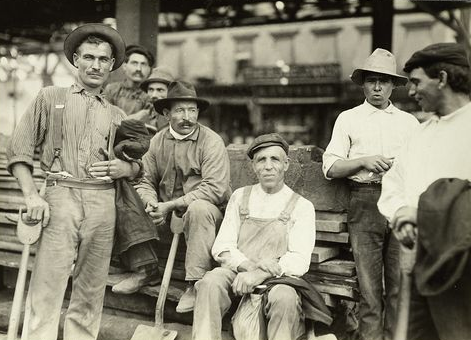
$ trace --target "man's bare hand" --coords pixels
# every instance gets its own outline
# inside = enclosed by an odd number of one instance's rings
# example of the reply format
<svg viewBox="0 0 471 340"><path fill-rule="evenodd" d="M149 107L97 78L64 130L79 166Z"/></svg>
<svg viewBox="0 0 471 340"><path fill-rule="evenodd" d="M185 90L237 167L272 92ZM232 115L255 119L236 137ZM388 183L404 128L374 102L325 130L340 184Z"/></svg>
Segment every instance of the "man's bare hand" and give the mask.
<svg viewBox="0 0 471 340"><path fill-rule="evenodd" d="M281 267L278 262L279 261L273 260L262 260L257 263L258 268L259 268L264 271L271 274L273 276L280 276L282 275L282 271Z"/></svg>
<svg viewBox="0 0 471 340"><path fill-rule="evenodd" d="M408 248L412 248L416 240L417 236L417 208L409 206L404 206L397 210L391 222L393 229L394 234L398 241Z"/></svg>
<svg viewBox="0 0 471 340"><path fill-rule="evenodd" d="M158 202L154 200L148 202L145 210L149 215L152 219L154 224L157 226L163 225L165 223L167 215L173 211L174 209L174 205L172 201L166 202Z"/></svg>
<svg viewBox="0 0 471 340"><path fill-rule="evenodd" d="M409 223L415 225L417 224L417 208L416 208L409 206L403 206L397 210L391 222L393 228L397 228L401 226L401 225L405 223Z"/></svg>
<svg viewBox="0 0 471 340"><path fill-rule="evenodd" d="M265 280L266 277L262 276L256 271L250 271L238 273L232 284L232 290L235 295L241 295L253 292L254 288Z"/></svg>
<svg viewBox="0 0 471 340"><path fill-rule="evenodd" d="M132 165L132 163L126 162L119 159L114 159L110 161L102 161L91 164L93 165L89 168L89 172L92 177L103 177L108 176L113 179L124 178L131 178L135 176Z"/></svg>
<svg viewBox="0 0 471 340"><path fill-rule="evenodd" d="M371 172L378 173L382 173L388 171L391 167L393 163L394 159L395 158L391 158L385 157L381 155L373 155L375 156L364 157L361 159L363 168Z"/></svg>
<svg viewBox="0 0 471 340"><path fill-rule="evenodd" d="M49 205L39 194L35 193L35 194L25 196L25 202L27 209L26 216L29 221L37 223L42 219L42 226L45 227L48 225L50 217L50 212Z"/></svg>

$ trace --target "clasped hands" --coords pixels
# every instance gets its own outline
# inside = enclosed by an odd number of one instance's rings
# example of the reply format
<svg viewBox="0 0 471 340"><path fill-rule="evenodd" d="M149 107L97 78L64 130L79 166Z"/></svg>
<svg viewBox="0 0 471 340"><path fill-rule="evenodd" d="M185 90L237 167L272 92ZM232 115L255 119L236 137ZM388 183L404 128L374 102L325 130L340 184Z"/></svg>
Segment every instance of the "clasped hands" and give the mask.
<svg viewBox="0 0 471 340"><path fill-rule="evenodd" d="M253 292L256 286L260 284L268 278L275 276L281 276L283 273L280 265L277 260L262 260L257 263L254 263L250 261L246 261L238 267L247 270L238 273L232 284L232 290L235 295L241 295Z"/></svg>
<svg viewBox="0 0 471 340"><path fill-rule="evenodd" d="M175 210L175 206L172 201L164 202L157 202L156 200L152 200L147 203L145 210L152 219L153 223L157 226L163 225L166 220L167 214Z"/></svg>

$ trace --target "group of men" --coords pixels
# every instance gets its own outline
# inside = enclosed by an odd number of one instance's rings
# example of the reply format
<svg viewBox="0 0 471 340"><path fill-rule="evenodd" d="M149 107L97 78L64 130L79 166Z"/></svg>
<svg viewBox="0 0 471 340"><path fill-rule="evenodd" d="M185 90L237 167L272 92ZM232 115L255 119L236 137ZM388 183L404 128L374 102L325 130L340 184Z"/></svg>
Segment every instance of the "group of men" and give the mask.
<svg viewBox="0 0 471 340"><path fill-rule="evenodd" d="M316 292L301 278L308 271L315 238L315 211L312 204L285 185L285 175L289 166L288 145L282 137L274 133L258 136L246 150L259 183L231 192L229 158L223 141L217 133L198 123L198 115L209 107L209 101L198 97L192 83L174 79L164 66L151 71L155 59L146 49L135 45L127 47L117 31L103 24L86 24L71 32L64 42L64 54L77 69L76 82L69 88L49 87L42 89L14 132L8 151L8 169L18 180L24 195L29 219L43 224L27 300L23 335L25 339L56 339L62 303L70 274L73 287L64 325L64 340L97 339L115 231L115 179L125 178L136 183L135 188L156 228L168 230L172 212L183 218L186 247L185 269L188 286L177 307L178 312L194 311L193 339L220 339L222 319L236 296L252 293L263 282L267 287L262 311L268 339L297 339L305 333L304 320L308 317L329 324L332 320L322 300L312 299ZM398 280L399 242L407 243L415 231L418 198L431 182L440 177L471 178L471 163L465 156L466 145L471 145L468 78L469 66L463 50L456 44L437 44L416 53L405 66L412 83L409 92L425 110L435 111L436 116L419 128L415 118L393 106L389 99L393 88L407 83L407 78L397 74L394 55L379 48L366 61L364 67L353 71L352 80L363 88L366 99L362 105L342 113L335 124L331 142L326 150L323 169L327 178L349 177L352 194L348 224L361 292L359 333L362 339L390 339L395 321ZM111 157L112 141L111 126L126 119L137 119L157 131L142 161L125 161ZM159 278L155 243L150 240L138 240L121 257L133 274L112 288L116 293L131 293ZM445 339L433 310L423 301L421 307L429 314L410 315L415 324L410 339L427 339L433 330L436 339ZM33 156L36 146L41 149L41 166L47 173L45 196L39 194L32 179ZM126 76L125 82L110 84L102 91L110 72L122 65ZM387 303L383 308L383 275ZM397 229L396 238L391 231L391 225Z"/></svg>

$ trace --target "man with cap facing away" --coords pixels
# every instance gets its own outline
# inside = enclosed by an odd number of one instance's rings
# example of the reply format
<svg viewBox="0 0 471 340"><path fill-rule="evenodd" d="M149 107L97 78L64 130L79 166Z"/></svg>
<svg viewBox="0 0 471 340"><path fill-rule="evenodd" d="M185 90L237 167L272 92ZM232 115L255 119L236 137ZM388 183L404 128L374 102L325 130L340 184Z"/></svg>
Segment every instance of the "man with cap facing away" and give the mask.
<svg viewBox="0 0 471 340"><path fill-rule="evenodd" d="M154 102L154 108L168 120L169 126L160 131L152 138L149 150L143 158L145 173L143 179L136 187L151 217L162 233L169 230L169 220L174 210L178 216L183 216L183 226L187 247L185 263L186 279L188 286L177 306L177 312L188 312L193 310L195 296L194 283L202 278L207 271L212 269L211 247L223 216L222 212L231 194L230 179L229 158L223 141L219 135L210 129L198 123L198 115L209 107L209 102L197 96L193 85L184 81L177 81L169 84L168 97Z"/></svg>
<svg viewBox="0 0 471 340"><path fill-rule="evenodd" d="M153 69L151 75L141 85L141 89L147 93L153 103L159 99L163 99L167 97L168 89L169 84L175 80L169 68L165 66L160 66ZM155 118L151 121L151 125L155 127L159 131L168 125L168 121L161 115L155 113Z"/></svg>
<svg viewBox="0 0 471 340"><path fill-rule="evenodd" d="M111 70L118 68L124 59L124 42L117 31L103 24L87 24L79 27L69 34L64 43L64 52L68 60L78 69L76 82L69 88L49 87L43 88L21 120L14 132L8 150L8 169L18 180L24 195L28 217L34 221L42 221L43 227L37 251L27 299L23 332L23 339L56 339L64 294L71 274L73 287L64 324L64 339L70 340L85 339L96 339L98 334L115 227L115 192L113 180L119 178L133 178L139 173L139 165L115 159L107 161L101 150L107 150L111 126L126 117L125 113L105 100L100 91ZM32 176L34 150L37 146L41 148L41 167L47 173L45 196L41 197L37 192ZM73 273L71 270L75 255L76 259Z"/></svg>
<svg viewBox="0 0 471 340"><path fill-rule="evenodd" d="M149 240L143 241L142 233L137 233L135 228L127 233L121 231L120 236L122 241L132 245L128 250L120 255L120 259L121 265L131 272L130 276L119 282L112 287L113 293L126 294L131 294L136 292L142 287L149 284L155 284L159 279L159 274L157 262L157 254L156 249L157 245L154 240ZM157 100L167 98L168 86L173 80L173 76L166 67L158 67L153 69L151 76L140 85L141 89L148 94L153 104ZM161 115L157 115L153 107L148 111L152 111L156 117L149 122L152 127L156 127L157 131L169 125L167 119Z"/></svg>
<svg viewBox="0 0 471 340"><path fill-rule="evenodd" d="M406 63L404 69L409 75L410 83L409 96L414 98L423 110L435 113L429 120L421 124L399 154L392 169L384 176L382 193L378 205L380 212L390 220L399 241L406 246L413 244L418 231L418 242L421 247L431 247L433 238L425 239L423 220L418 219L422 210L420 203L427 188L438 179L452 179L471 180L471 159L470 155L471 137L471 112L469 74L469 62L464 48L458 43L436 43L414 53ZM452 287L438 294L426 293L427 288L426 284L419 285L418 261L414 269L407 339L471 339L471 269L469 258L463 276ZM449 271L434 278L437 287L444 284L451 276L452 258L448 256ZM463 239L455 243L469 242L464 235L467 221L457 226L463 232ZM439 221L430 221L431 234L437 233ZM439 239L442 252L451 254L444 245L445 239ZM437 202L446 199L444 191L441 196L431 198ZM445 225L449 230L453 225ZM436 254L440 258L446 254ZM419 250L416 257L419 262ZM448 244L449 248L457 246Z"/></svg>
<svg viewBox="0 0 471 340"><path fill-rule="evenodd" d="M212 248L212 255L221 266L210 271L195 285L197 293L192 332L194 340L221 339L221 326L223 316L229 309L235 297L253 292L256 287L268 279L285 275L299 277L308 272L315 240L315 212L313 204L293 191L284 182L285 174L289 167L288 144L279 134L273 133L257 137L248 148L247 154L252 161L252 167L260 183L237 189L231 197L220 229ZM295 288L287 284L275 284L266 295L267 301L264 311L267 324L266 338L271 340L278 339L282 340L297 339L305 333L303 312L301 306L301 299ZM319 307L324 318L318 321L329 323L329 317L324 307Z"/></svg>
<svg viewBox="0 0 471 340"><path fill-rule="evenodd" d="M363 104L341 113L335 123L331 140L323 156L323 170L327 179L348 177L351 190L351 197L348 218L349 233L358 276L360 292L359 330L360 340L391 339L395 320L399 275L398 259L399 251L399 244L392 234L387 221L378 211L376 204L381 192L381 178L389 170L400 147L407 139L414 128L418 126L418 121L410 114L395 107L389 99L394 88L407 84L407 78L396 73L396 62L393 54L383 49L376 49L366 60L362 68L355 69L351 77L354 83L362 87L366 98ZM383 275L384 279L386 300L383 305Z"/></svg>
<svg viewBox="0 0 471 340"><path fill-rule="evenodd" d="M115 105L122 109L130 118L139 120L150 125L155 117L155 113L152 109L152 102L147 94L140 87L141 83L148 77L154 64L154 56L144 47L137 45L130 45L126 47L123 67L126 79L124 81L111 83L105 87L104 94L111 104Z"/></svg>

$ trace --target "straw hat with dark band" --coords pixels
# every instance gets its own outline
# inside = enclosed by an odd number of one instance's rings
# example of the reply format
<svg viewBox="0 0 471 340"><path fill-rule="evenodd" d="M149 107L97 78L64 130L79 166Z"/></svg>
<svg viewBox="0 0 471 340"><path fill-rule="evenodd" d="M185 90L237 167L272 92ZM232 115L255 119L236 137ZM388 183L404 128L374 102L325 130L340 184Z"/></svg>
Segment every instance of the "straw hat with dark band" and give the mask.
<svg viewBox="0 0 471 340"><path fill-rule="evenodd" d="M163 109L165 108L169 109L171 102L176 101L182 101L187 100L196 102L200 112L205 111L209 106L209 101L201 98L197 97L195 88L191 83L184 81L179 80L169 84L167 98L162 99L158 100L154 103L154 108L158 113L163 114Z"/></svg>
<svg viewBox="0 0 471 340"><path fill-rule="evenodd" d="M78 27L67 36L64 42L64 53L71 64L74 65L73 55L76 51L78 46L89 36L95 36L100 38L109 43L113 46L113 52L115 60L112 70L115 70L123 63L125 55L125 44L123 39L117 31L108 25L97 23L90 23Z"/></svg>
<svg viewBox="0 0 471 340"><path fill-rule="evenodd" d="M358 85L363 85L363 72L371 72L383 74L387 75L392 77L395 84L399 86L404 85L408 82L408 78L397 74L396 65L396 60L393 54L385 49L377 48L365 61L363 67L355 69L350 77L353 82Z"/></svg>

